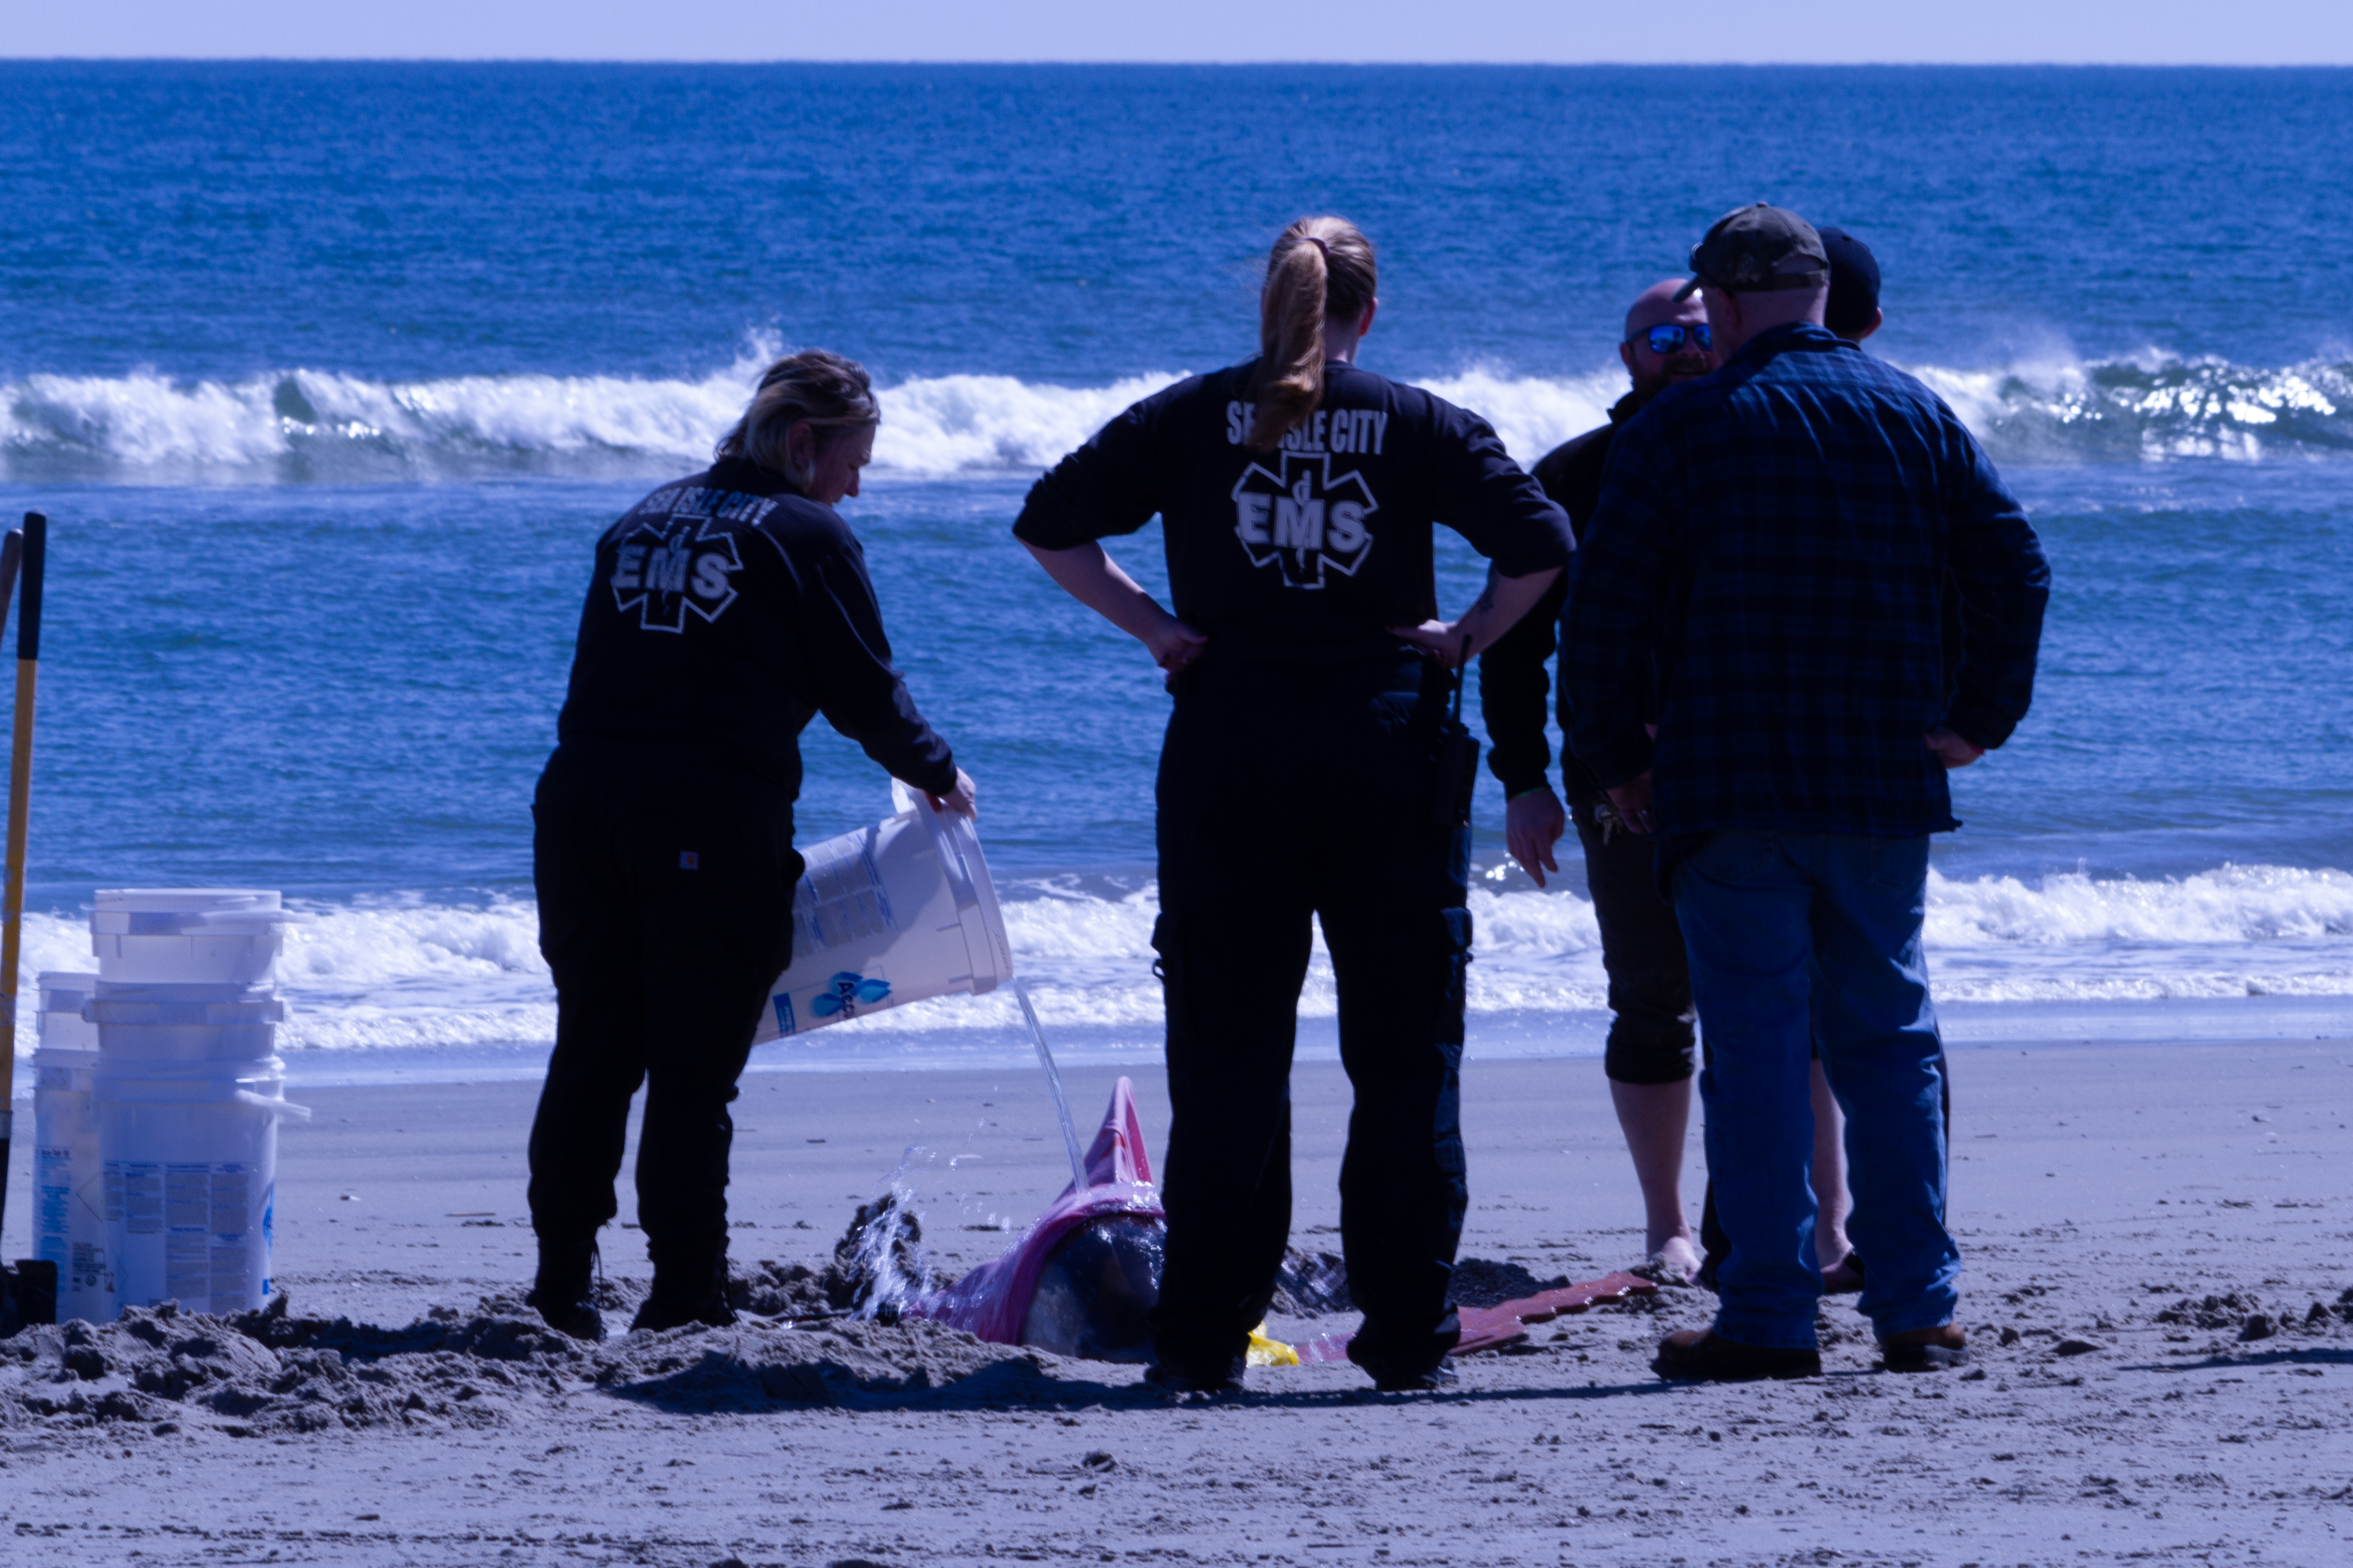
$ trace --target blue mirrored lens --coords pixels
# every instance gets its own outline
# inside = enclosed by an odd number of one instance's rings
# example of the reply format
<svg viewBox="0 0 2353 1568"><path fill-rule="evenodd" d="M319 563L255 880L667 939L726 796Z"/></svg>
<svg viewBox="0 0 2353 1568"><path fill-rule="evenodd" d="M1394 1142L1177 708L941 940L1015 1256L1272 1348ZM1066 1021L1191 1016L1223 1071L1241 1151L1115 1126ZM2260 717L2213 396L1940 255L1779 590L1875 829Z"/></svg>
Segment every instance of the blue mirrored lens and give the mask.
<svg viewBox="0 0 2353 1568"><path fill-rule="evenodd" d="M1703 352L1712 349L1712 340L1709 329L1703 323L1687 328L1679 324L1669 324L1651 328L1646 336L1647 347L1655 354L1663 356L1679 351L1683 346L1687 334L1694 344Z"/></svg>

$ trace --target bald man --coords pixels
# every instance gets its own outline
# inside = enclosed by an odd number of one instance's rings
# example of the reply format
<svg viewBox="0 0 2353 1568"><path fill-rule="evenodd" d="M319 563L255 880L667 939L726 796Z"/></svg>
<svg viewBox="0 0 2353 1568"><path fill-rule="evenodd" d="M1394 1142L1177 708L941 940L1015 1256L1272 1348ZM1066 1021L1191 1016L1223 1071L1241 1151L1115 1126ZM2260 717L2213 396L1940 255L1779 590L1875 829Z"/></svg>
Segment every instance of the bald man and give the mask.
<svg viewBox="0 0 2353 1568"><path fill-rule="evenodd" d="M1543 600L1480 658L1480 694L1491 742L1490 767L1506 790L1508 849L1540 888L1558 870L1553 848L1574 818L1600 931L1612 1019L1603 1065L1643 1197L1646 1219L1646 1272L1666 1282L1689 1283L1701 1264L1682 1200L1681 1175L1692 1101L1694 1033L1691 992L1680 928L1654 878L1652 843L1622 829L1592 774L1570 756L1561 758L1567 811L1550 785L1546 727L1548 680L1567 574ZM1667 387L1707 374L1717 366L1701 297L1675 298L1683 279L1671 278L1642 292L1629 310L1619 351L1632 387L1609 411L1609 423L1562 444L1535 466L1534 476L1575 522L1592 515L1614 435L1641 407Z"/></svg>

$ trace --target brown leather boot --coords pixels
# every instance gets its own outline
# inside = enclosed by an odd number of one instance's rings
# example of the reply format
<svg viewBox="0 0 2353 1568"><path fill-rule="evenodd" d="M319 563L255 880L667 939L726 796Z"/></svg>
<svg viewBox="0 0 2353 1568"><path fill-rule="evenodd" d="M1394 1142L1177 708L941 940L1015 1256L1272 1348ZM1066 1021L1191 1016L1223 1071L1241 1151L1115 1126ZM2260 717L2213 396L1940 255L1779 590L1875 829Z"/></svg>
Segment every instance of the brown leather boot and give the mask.
<svg viewBox="0 0 2353 1568"><path fill-rule="evenodd" d="M1965 1332L1957 1324L1949 1324L1897 1333L1881 1342L1883 1363L1890 1373L1915 1373L1948 1370L1967 1365L1969 1360Z"/></svg>

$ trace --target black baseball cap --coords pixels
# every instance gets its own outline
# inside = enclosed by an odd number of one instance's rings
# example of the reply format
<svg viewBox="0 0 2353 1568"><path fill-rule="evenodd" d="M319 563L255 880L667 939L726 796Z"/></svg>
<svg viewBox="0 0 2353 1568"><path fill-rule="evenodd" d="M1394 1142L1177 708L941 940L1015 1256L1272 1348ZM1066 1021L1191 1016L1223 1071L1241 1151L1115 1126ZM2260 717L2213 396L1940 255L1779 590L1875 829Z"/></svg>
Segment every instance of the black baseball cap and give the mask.
<svg viewBox="0 0 2353 1568"><path fill-rule="evenodd" d="M1689 254L1693 277L1674 296L1682 300L1706 286L1735 293L1802 289L1820 286L1830 264L1821 238L1808 222L1794 213L1760 202L1734 210L1719 219ZM1781 270L1793 257L1812 261L1816 266L1799 271Z"/></svg>
<svg viewBox="0 0 2353 1568"><path fill-rule="evenodd" d="M1841 228L1833 226L1818 230L1829 260L1831 280L1825 321L1829 330L1842 336L1867 328L1878 309L1882 277L1874 256L1864 242Z"/></svg>

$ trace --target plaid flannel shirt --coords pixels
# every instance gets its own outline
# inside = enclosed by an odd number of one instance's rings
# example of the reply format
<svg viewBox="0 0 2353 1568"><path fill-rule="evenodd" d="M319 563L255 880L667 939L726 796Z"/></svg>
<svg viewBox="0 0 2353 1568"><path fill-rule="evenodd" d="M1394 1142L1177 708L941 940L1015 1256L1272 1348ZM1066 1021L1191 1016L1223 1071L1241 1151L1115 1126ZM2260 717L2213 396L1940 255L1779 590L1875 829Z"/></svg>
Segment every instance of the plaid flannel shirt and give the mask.
<svg viewBox="0 0 2353 1568"><path fill-rule="evenodd" d="M2028 710L2049 580L2043 551L2022 510L1957 417L1924 384L1812 324L1768 329L1711 376L1664 391L1616 435L1597 510L1576 558L1562 627L1562 681L1575 717L1569 744L1608 788L1651 770L1656 831L1669 837L1736 827L1904 837L1955 828L1945 770L1922 737L1940 722L1983 748L2001 745ZM1943 630L1946 600L1958 595L1959 658L1949 668ZM1643 703L1655 668L1658 738L1645 736Z"/></svg>

